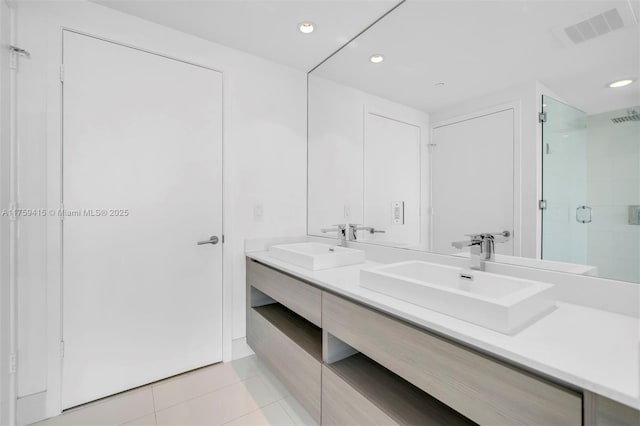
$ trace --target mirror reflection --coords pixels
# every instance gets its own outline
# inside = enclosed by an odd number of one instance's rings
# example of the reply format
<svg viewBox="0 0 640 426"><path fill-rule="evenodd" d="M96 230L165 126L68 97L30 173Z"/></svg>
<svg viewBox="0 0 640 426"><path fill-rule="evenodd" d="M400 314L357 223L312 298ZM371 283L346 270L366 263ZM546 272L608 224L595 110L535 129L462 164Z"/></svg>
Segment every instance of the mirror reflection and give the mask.
<svg viewBox="0 0 640 426"><path fill-rule="evenodd" d="M639 88L640 40L638 1L429 1L407 0L308 74L308 101L308 233L340 238L337 225L352 225L346 236L358 241L474 258L479 247L486 247L497 261L636 282L640 282L640 92Z"/></svg>

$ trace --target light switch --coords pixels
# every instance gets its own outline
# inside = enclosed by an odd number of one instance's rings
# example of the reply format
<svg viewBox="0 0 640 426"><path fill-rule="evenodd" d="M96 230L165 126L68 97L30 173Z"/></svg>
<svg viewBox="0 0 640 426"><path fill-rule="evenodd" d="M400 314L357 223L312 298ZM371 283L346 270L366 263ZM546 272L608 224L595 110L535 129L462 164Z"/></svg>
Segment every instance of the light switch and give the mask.
<svg viewBox="0 0 640 426"><path fill-rule="evenodd" d="M404 201L392 201L391 204L391 224L404 224Z"/></svg>
<svg viewBox="0 0 640 426"><path fill-rule="evenodd" d="M254 220L257 221L262 221L263 215L263 204L259 203L261 204L254 204L253 212L254 214Z"/></svg>
<svg viewBox="0 0 640 426"><path fill-rule="evenodd" d="M351 211L349 205L344 205L344 218L349 220Z"/></svg>

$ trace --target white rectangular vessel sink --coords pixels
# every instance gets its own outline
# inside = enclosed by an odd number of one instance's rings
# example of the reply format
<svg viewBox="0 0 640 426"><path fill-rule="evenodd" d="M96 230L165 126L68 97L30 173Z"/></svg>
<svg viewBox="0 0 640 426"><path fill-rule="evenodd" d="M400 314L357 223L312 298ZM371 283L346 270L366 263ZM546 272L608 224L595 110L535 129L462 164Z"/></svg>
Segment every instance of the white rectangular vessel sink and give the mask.
<svg viewBox="0 0 640 426"><path fill-rule="evenodd" d="M506 255L495 254L495 262L541 269L578 274L594 276L598 276L598 270L596 266L578 264L563 262L544 260L522 257ZM467 250L466 252L454 253L455 256L470 258L470 254Z"/></svg>
<svg viewBox="0 0 640 426"><path fill-rule="evenodd" d="M395 298L455 317L502 333L511 334L532 323L553 309L555 304L548 294L554 285L479 271L472 271L450 266L418 261L409 261L364 269L360 271L361 286Z"/></svg>
<svg viewBox="0 0 640 426"><path fill-rule="evenodd" d="M365 262L365 251L321 243L295 243L270 246L269 252L271 256L277 259L311 270L319 270L362 263Z"/></svg>

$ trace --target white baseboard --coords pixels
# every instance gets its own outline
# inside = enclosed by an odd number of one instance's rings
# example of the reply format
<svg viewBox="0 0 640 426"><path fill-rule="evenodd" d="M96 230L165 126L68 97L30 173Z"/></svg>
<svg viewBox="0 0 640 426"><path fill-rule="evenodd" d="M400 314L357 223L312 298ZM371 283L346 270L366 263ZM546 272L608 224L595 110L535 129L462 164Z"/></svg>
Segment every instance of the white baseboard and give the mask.
<svg viewBox="0 0 640 426"><path fill-rule="evenodd" d="M16 420L18 426L24 426L46 419L46 399L47 391L41 392L18 398L17 401L17 407Z"/></svg>
<svg viewBox="0 0 640 426"><path fill-rule="evenodd" d="M246 337L242 337L232 341L232 360L243 358L255 354L252 350L248 345L246 341Z"/></svg>

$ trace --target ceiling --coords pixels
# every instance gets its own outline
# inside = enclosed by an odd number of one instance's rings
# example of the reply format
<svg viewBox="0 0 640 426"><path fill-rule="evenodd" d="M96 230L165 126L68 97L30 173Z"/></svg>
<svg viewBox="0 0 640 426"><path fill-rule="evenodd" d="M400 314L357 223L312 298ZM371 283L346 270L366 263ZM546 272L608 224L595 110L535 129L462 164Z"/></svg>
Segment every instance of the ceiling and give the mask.
<svg viewBox="0 0 640 426"><path fill-rule="evenodd" d="M306 71L311 69L396 5L400 0L209 0L92 0L110 8L227 46ZM305 35L298 31L298 24L304 21L312 21L317 29L311 34Z"/></svg>
<svg viewBox="0 0 640 426"><path fill-rule="evenodd" d="M313 74L431 113L485 96L498 90L539 81L552 89L560 98L590 114L640 104L640 30L637 22L638 0L603 1L599 0L532 0L504 1L470 0L464 1L408 0L317 69ZM616 7L630 25L578 44L574 44L558 36L564 33L564 28ZM637 79L632 85L618 89L609 89L606 84L624 77ZM381 64L372 64L368 58L375 53L382 53L386 58Z"/></svg>

